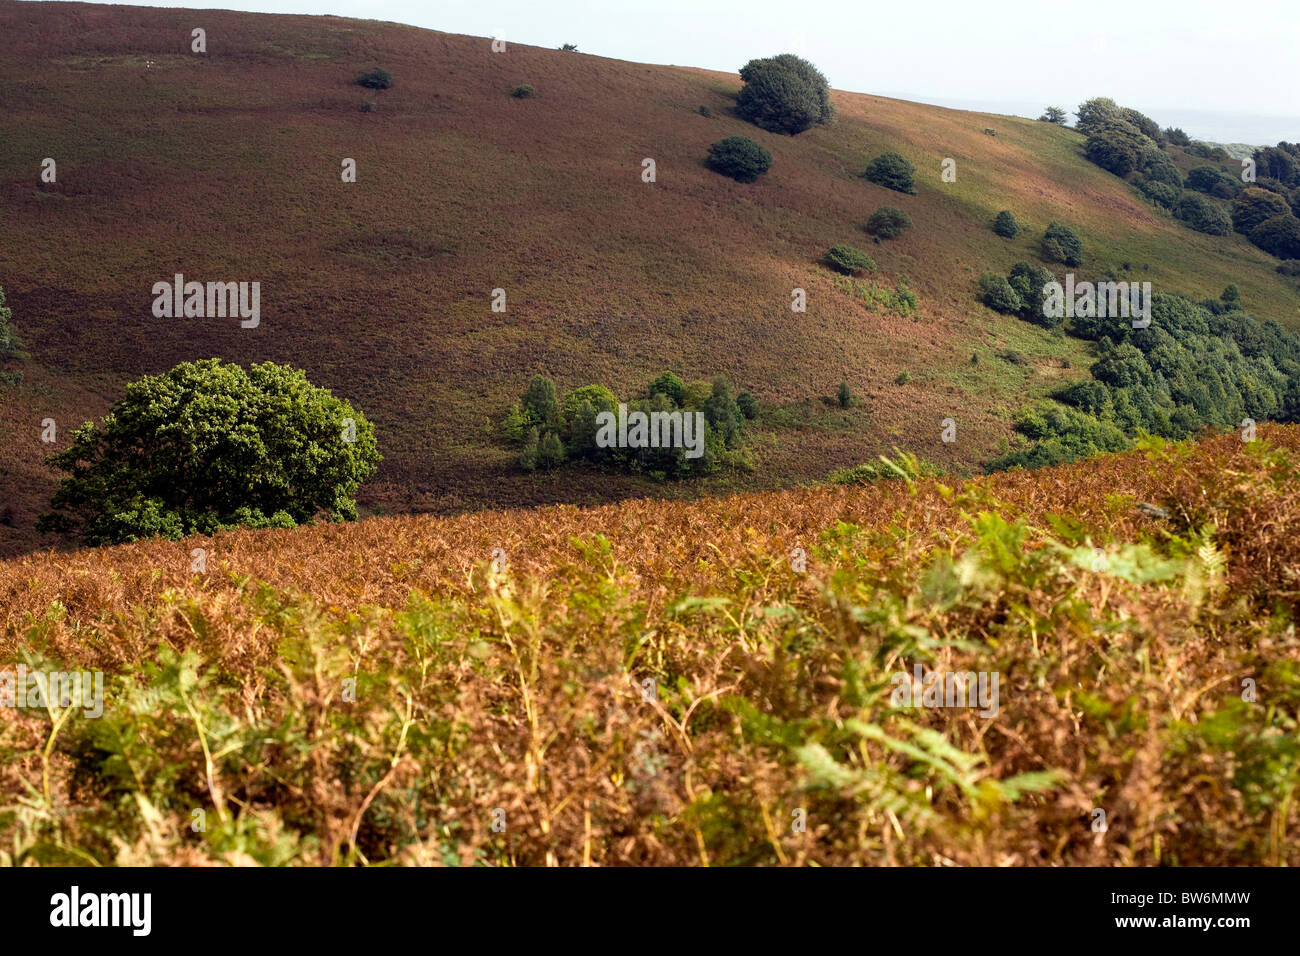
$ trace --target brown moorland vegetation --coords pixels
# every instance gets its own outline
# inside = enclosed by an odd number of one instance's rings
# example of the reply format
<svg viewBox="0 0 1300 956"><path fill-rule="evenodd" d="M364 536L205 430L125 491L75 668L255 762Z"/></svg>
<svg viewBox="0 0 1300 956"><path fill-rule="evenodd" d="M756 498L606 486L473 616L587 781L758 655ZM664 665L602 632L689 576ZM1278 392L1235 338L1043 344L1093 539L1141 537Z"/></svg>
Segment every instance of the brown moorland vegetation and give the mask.
<svg viewBox="0 0 1300 956"><path fill-rule="evenodd" d="M16 710L0 726L0 858L9 863L802 864L1299 865L1300 647L1293 620L1300 598L1300 428L1264 425L1255 443L1227 434L1192 444L1147 443L1137 451L1032 473L1012 472L952 485L936 479L734 496L690 503L651 501L440 518L411 516L31 556L0 562L0 619L4 668L100 668L107 674L103 717L56 705ZM998 712L896 706L891 679L918 666L926 672L989 672L1002 680Z"/></svg>
<svg viewBox="0 0 1300 956"><path fill-rule="evenodd" d="M1166 218L1083 157L1079 134L1050 124L834 91L837 123L790 138L764 132L734 117L737 75L631 63L516 44L494 55L487 40L370 21L0 0L0 205L0 277L28 354L22 386L0 386L0 501L14 509L13 526L0 524L0 555L49 544L31 531L56 482L42 462L83 420L102 414L128 381L197 358L287 362L357 405L376 423L385 463L361 501L372 510L454 513L483 508L790 487L899 446L949 467L975 467L992 456L1020 405L1086 370L1087 348L976 304L977 277L1035 256L1043 227L1061 218L1083 236L1091 278L1126 261L1157 289L1210 297L1236 282L1249 309L1295 328L1300 292L1273 273L1274 262L1239 236L1203 237ZM578 470L526 476L490 428L537 371L566 388L599 381L628 396L668 367L693 380L724 373L760 399L758 471L674 486ZM262 325L241 330L237 320L153 318L151 286L179 272L196 281L261 281ZM842 290L817 260L835 243L868 243L883 288L908 280L920 299L917 315L898 315ZM729 135L748 135L773 153L773 167L757 184L737 184L704 166L707 146ZM917 166L917 195L904 197L861 179L867 161L895 149ZM902 207L916 226L891 243L870 244L861 228L882 204ZM1004 207L1026 227L1012 242L993 235L988 223ZM363 90L354 79L378 64L394 74L391 90ZM843 380L863 402L846 410L824 404ZM52 447L39 440L44 418L57 421L62 439ZM958 443L937 440L944 417L960 422ZM207 30L207 54L189 52L192 28ZM808 312L790 312L792 288L808 290ZM43 158L57 160L57 182L40 182ZM358 161L357 182L340 181L342 159ZM507 290L507 312L490 311L492 289ZM941 161L956 159L957 182L940 182ZM641 182L643 158L657 160L657 182ZM509 95L526 82L536 97Z"/></svg>

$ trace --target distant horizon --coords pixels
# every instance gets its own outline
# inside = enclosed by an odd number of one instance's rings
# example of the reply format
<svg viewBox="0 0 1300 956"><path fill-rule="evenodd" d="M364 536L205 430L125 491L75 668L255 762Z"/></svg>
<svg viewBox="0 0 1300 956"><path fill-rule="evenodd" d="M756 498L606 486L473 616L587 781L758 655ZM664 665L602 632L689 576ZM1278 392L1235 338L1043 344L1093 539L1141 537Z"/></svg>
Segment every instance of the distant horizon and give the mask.
<svg viewBox="0 0 1300 956"><path fill-rule="evenodd" d="M1180 126L1194 139L1261 146L1300 139L1300 116L1293 96L1300 83L1294 50L1300 47L1300 21L1287 0L1258 0L1250 11L1268 31L1225 31L1225 8L1212 0L1184 0L1175 22L1159 9L1146 9L1127 0L1092 0L1086 22L1067 21L1057 30L1032 0L1006 0L972 13L960 0L935 0L924 8L865 8L855 0L825 0L800 7L800 18L792 20L789 5L776 0L752 0L740 20L731 7L701 5L698 0L661 0L651 8L590 0L554 0L542 9L530 0L490 0L474 4L435 0L217 0L218 4L161 0L118 0L118 5L296 15L326 15L390 22L453 34L494 37L543 48L574 42L581 52L638 63L736 72L749 59L791 51L807 58L826 74L832 88L955 108L1036 117L1050 104L1071 112L1088 97L1107 96L1149 115L1163 127ZM1061 68L1073 62L1087 62L1089 70ZM807 29L804 24L825 23L825 29ZM1160 106L1181 100L1196 106ZM911 89L897 90L905 76ZM1042 97L1025 97L1028 88Z"/></svg>

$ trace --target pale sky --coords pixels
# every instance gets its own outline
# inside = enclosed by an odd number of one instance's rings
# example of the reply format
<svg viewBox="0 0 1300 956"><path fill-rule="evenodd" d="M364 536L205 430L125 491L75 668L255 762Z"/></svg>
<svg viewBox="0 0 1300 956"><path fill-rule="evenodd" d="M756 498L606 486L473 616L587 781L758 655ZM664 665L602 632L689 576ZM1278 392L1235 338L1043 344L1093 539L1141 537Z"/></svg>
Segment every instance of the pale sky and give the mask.
<svg viewBox="0 0 1300 956"><path fill-rule="evenodd" d="M1049 0L688 0L311 0L229 0L221 3L117 1L131 5L229 9L273 13L323 14L392 21L454 33L488 36L546 48L574 42L582 52L646 63L684 65L735 72L750 58L794 51L816 63L835 88L975 109L1036 115L1048 103L1072 111L1088 96L1108 96L1147 113L1164 126L1181 125L1195 138L1258 144L1300 140L1300 0L1179 0L1097 0L1054 4Z"/></svg>

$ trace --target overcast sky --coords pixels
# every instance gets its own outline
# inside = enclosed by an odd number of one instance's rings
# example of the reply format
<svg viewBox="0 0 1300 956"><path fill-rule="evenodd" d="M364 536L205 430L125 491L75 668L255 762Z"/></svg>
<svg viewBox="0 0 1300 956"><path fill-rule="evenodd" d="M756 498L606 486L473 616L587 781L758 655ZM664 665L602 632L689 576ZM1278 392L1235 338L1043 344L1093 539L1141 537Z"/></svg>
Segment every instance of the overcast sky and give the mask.
<svg viewBox="0 0 1300 956"><path fill-rule="evenodd" d="M546 48L574 42L582 52L647 63L687 65L735 72L749 58L789 51L808 57L828 76L833 87L995 112L1034 113L1050 103L1072 111L1082 99L1103 94L1148 113L1163 125L1182 125L1192 136L1224 142L1273 143L1280 139L1300 140L1300 0L1086 0L1080 3L1039 0L762 0L556 0L230 0L220 3L118 0L132 5L230 9L283 13L326 14L393 21L454 33L493 36Z"/></svg>

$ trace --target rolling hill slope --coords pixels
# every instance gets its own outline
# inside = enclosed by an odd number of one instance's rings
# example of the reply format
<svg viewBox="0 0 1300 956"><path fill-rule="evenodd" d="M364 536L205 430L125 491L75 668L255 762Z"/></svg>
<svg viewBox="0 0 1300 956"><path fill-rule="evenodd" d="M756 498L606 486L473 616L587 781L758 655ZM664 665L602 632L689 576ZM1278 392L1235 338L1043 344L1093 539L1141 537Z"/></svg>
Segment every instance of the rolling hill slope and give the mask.
<svg viewBox="0 0 1300 956"><path fill-rule="evenodd" d="M765 133L731 115L738 77L685 68L655 67L511 43L495 54L487 40L361 20L0 1L0 275L27 353L21 386L0 388L0 500L13 503L13 525L0 527L0 553L15 553L40 544L30 525L55 485L41 460L84 419L101 414L128 380L198 357L288 362L356 404L375 422L385 463L361 500L370 509L448 513L484 508L791 486L897 445L954 468L974 468L993 455L1024 401L1086 371L1086 346L989 311L974 301L977 276L1033 256L1043 228L1054 218L1073 223L1085 240L1090 276L1127 262L1157 289L1210 297L1235 281L1252 311L1300 327L1300 294L1273 273L1273 261L1240 238L1193 234L1138 199L1121 181L1083 160L1078 134L1045 124L836 91L837 123L791 138ZM525 476L490 427L537 371L566 388L597 381L630 395L667 367L695 380L722 373L756 394L765 411L755 473L674 486L577 471ZM261 325L246 330L234 319L155 319L151 287L179 272L196 281L260 281ZM869 247L885 286L909 281L921 304L915 317L874 310L838 291L817 258L838 241ZM772 172L750 186L719 177L702 164L708 144L734 133L753 137L774 153ZM918 195L901 196L859 178L867 160L892 148L917 165ZM861 226L884 203L905 208L916 227L895 242L871 245ZM994 236L987 223L1005 207L1029 228L1012 242ZM377 63L396 77L392 90L367 92L352 81ZM823 402L844 378L864 402L844 412ZM940 419L958 421L958 442L940 443ZM790 312L792 288L808 290L808 312ZM46 417L61 429L55 446L39 440ZM40 182L43 158L57 160L57 183ZM207 53L190 52L192 28L206 30ZM956 159L957 182L940 182L940 162ZM357 160L357 182L340 181L343 159ZM505 313L490 310L495 288L508 293ZM641 181L644 158L656 160L656 182ZM536 87L532 100L509 95L522 82ZM997 358L1010 349L1029 359L1024 366Z"/></svg>

